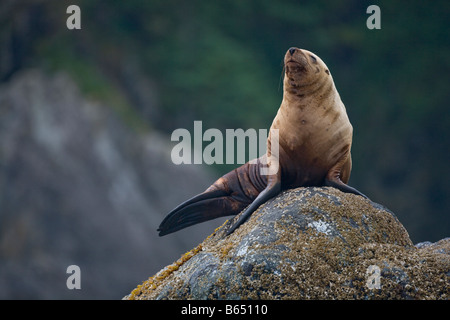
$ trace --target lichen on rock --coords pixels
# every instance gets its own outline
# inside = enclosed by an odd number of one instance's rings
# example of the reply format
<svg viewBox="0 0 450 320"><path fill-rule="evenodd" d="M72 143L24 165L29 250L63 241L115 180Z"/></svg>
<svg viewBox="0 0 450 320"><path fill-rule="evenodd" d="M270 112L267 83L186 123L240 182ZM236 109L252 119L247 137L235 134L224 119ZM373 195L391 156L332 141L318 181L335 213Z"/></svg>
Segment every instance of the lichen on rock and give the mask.
<svg viewBox="0 0 450 320"><path fill-rule="evenodd" d="M450 239L445 239L436 244L413 245L406 230L392 212L380 205L356 195L345 194L335 189L325 188L299 188L286 191L263 205L253 214L249 220L228 237L224 234L234 221L229 221L219 228L190 254L187 259L180 259L175 268L167 267L141 285L125 298L132 299L449 299Z"/></svg>

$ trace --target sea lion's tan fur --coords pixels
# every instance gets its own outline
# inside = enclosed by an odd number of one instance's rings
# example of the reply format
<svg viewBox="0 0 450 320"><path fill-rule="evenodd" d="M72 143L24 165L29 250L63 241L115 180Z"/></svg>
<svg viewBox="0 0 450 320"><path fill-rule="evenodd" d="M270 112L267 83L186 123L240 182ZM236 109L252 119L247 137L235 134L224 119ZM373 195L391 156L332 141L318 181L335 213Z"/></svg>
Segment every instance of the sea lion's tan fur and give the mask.
<svg viewBox="0 0 450 320"><path fill-rule="evenodd" d="M284 59L286 71L284 82L283 100L270 129L279 129L279 166L287 173L282 173L283 187L290 188L307 185L320 185L328 175L337 177L344 183L348 182L351 169L351 157L350 152L353 128L348 118L345 107L334 84L331 74L323 61L316 55L306 50L295 49L292 54L288 51Z"/></svg>

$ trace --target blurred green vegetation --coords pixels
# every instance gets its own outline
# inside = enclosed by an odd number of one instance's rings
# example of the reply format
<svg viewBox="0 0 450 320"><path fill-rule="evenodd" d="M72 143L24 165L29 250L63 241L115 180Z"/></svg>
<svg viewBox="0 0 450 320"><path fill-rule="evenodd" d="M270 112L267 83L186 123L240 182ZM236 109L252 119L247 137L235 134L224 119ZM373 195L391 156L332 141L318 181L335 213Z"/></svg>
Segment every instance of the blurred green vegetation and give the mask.
<svg viewBox="0 0 450 320"><path fill-rule="evenodd" d="M67 70L86 94L106 102L118 112L131 127L141 130L155 129L169 134L178 127L192 129L194 120L203 120L203 128L269 128L282 98L282 59L288 47L295 46L316 52L329 66L354 128L353 159L354 163L351 184L394 211L407 228L414 241L436 240L449 235L450 225L449 113L448 109L450 58L449 31L450 3L446 1L380 1L372 2L356 0L332 1L275 1L269 0L231 1L140 1L136 0L80 1L16 1L2 17L2 52L7 53L8 45L15 46L14 61L1 69L1 80L6 81L20 69L38 66L53 70ZM64 26L68 15L64 12L69 4L79 4L82 14L82 30L69 30ZM366 9L371 4L377 4L381 10L381 30L366 29ZM145 78L150 85L147 89L135 88ZM33 28L27 29L20 25L26 17ZM217 169L223 174L230 166L221 166ZM142 99L148 95L155 99Z"/></svg>

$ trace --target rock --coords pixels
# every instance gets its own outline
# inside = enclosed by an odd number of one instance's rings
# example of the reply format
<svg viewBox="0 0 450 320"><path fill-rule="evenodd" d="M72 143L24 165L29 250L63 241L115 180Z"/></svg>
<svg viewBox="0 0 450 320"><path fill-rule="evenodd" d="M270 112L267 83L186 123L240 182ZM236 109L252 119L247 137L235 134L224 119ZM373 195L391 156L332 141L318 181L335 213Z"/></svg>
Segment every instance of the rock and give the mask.
<svg viewBox="0 0 450 320"><path fill-rule="evenodd" d="M335 189L325 188L300 188L287 191L261 206L248 221L227 238L223 235L232 222L227 222L197 247L173 264L165 268L136 288L125 299L449 299L450 239L446 238L437 243L419 248L413 245L406 230L392 212L380 205L352 194L345 194Z"/></svg>
<svg viewBox="0 0 450 320"><path fill-rule="evenodd" d="M0 299L112 299L122 297L153 269L157 271L203 239L211 229L204 226L186 240L186 234L179 234L163 239L157 236L156 229L168 211L193 194L203 191L214 179L199 166L175 166L170 159L170 137L165 137L153 131L138 132L127 126L111 107L84 97L72 80L64 73L48 75L39 70L28 70L17 74L0 88ZM67 267L74 264L81 268L81 290L70 290L66 287Z"/></svg>

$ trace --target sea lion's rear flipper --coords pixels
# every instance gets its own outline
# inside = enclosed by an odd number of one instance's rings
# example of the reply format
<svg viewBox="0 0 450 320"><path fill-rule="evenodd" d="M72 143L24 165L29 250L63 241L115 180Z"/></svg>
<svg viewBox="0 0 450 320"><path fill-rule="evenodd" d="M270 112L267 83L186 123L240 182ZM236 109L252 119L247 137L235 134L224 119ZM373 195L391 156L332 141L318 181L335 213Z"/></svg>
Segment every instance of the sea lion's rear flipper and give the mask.
<svg viewBox="0 0 450 320"><path fill-rule="evenodd" d="M220 178L204 192L184 202L170 212L162 222L158 229L160 237L195 224L220 217L238 214L254 200L266 186L266 180L259 175L259 163L249 162L240 167L231 171Z"/></svg>
<svg viewBox="0 0 450 320"><path fill-rule="evenodd" d="M356 189L346 184L339 179L329 180L330 179L325 179L325 186L328 186L336 188L341 191L347 193L351 193L362 196L363 197L367 199L369 199L368 197Z"/></svg>
<svg viewBox="0 0 450 320"><path fill-rule="evenodd" d="M271 183L269 182L268 186L267 186L245 210L239 218L231 228L227 231L226 236L230 235L250 217L252 213L258 209L258 207L279 193L281 189L281 180L277 179Z"/></svg>
<svg viewBox="0 0 450 320"><path fill-rule="evenodd" d="M354 194L359 195L367 199L369 199L368 197L356 189L346 184L350 177L350 173L352 164L351 161L351 157L348 152L335 166L331 168L326 177L324 181L324 185L336 188L341 191L345 193L350 193Z"/></svg>
<svg viewBox="0 0 450 320"><path fill-rule="evenodd" d="M224 216L237 214L249 203L242 203L228 195L224 190L213 190L211 191L206 191L184 202L171 211L162 222L158 229L160 237L198 223Z"/></svg>

